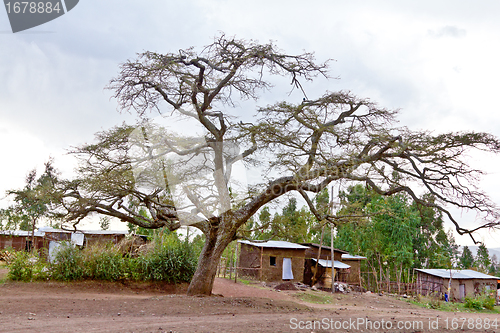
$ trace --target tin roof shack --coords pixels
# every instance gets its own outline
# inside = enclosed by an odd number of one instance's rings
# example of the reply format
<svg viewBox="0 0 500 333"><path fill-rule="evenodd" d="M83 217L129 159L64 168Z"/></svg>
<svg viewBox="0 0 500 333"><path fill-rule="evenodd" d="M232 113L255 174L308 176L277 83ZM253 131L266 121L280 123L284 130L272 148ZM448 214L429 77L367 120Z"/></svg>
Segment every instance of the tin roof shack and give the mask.
<svg viewBox="0 0 500 333"><path fill-rule="evenodd" d="M319 253L319 259L326 260L331 260L331 247L325 246L321 246L321 252L319 251L320 245L313 243L303 243L301 244L308 247L305 254L304 275L304 279L303 281L305 284L312 285L312 279L314 275L314 271L316 267L316 262ZM348 254L348 252L334 248L334 261L341 262L342 254ZM318 271L315 278L320 280L325 272L327 267L323 266L318 263ZM336 281L338 281L341 273L343 278L347 273L347 268L338 269L336 264L333 265L339 275L336 275ZM331 275L330 277L330 286L331 284ZM331 263L330 265L330 271L331 269Z"/></svg>
<svg viewBox="0 0 500 333"><path fill-rule="evenodd" d="M451 288L450 299L463 300L464 297L477 295L483 292L493 291L491 292L497 291L497 282L500 278L498 277L488 275L472 270L453 270L437 269L416 269L417 273L417 292L422 295L427 295L435 293L441 296L447 292L450 276L451 273Z"/></svg>
<svg viewBox="0 0 500 333"><path fill-rule="evenodd" d="M45 237L49 242L52 241L60 242L61 241L66 241L75 243L76 245L85 246L100 242L112 242L116 244L124 238L128 233L127 231L99 230L80 230L73 232L61 229L57 229L49 227L43 227L38 230L45 232Z"/></svg>
<svg viewBox="0 0 500 333"><path fill-rule="evenodd" d="M352 285L357 285L361 287L361 261L368 259L365 257L356 255L352 255L348 253L346 254L342 254L342 262L350 266L350 271L348 275L346 276L346 280L345 282Z"/></svg>
<svg viewBox="0 0 500 333"><path fill-rule="evenodd" d="M30 251L32 244L32 231L8 230L6 231L0 231L0 249L5 249L12 248L18 251ZM44 238L44 233L39 231L35 231L34 235L35 249L46 247L46 242Z"/></svg>
<svg viewBox="0 0 500 333"><path fill-rule="evenodd" d="M317 259L305 259L313 261L310 268L313 274L317 267L318 271L316 275L316 281L315 285L323 288L331 290L332 282L332 260L318 259L318 265L316 265ZM336 260L334 260L333 265L335 272L335 281L345 282L346 278L349 274L350 267L349 265ZM310 280L308 284L312 284L312 275Z"/></svg>
<svg viewBox="0 0 500 333"><path fill-rule="evenodd" d="M306 251L305 256L307 258L312 258L317 259L319 251L320 245L315 243L302 243L300 244L309 247ZM330 260L331 258L331 247L322 245L321 248L320 259ZM348 252L346 251L334 248L334 260L341 261L342 259L342 255L344 254L348 254Z"/></svg>
<svg viewBox="0 0 500 333"><path fill-rule="evenodd" d="M240 276L247 276L262 281L273 282L286 280L299 281L303 281L304 264L305 252L307 247L302 245L283 241L254 242L243 240L238 242L240 246L239 263L238 272Z"/></svg>
<svg viewBox="0 0 500 333"><path fill-rule="evenodd" d="M129 233L126 231L99 230L88 231L83 230L82 232L85 236L86 243L87 245L102 242L112 242L113 244L117 244Z"/></svg>

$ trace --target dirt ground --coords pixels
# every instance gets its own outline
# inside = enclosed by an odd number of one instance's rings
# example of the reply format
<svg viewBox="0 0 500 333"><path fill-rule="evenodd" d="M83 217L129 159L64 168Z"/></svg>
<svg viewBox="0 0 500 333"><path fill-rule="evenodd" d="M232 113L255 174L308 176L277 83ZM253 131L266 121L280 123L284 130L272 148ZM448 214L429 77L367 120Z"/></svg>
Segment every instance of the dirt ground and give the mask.
<svg viewBox="0 0 500 333"><path fill-rule="evenodd" d="M217 277L214 288L214 297L185 297L186 285L176 287L160 285L88 282L68 283L44 282L29 283L7 282L0 284L0 332L295 332L495 332L500 333L500 328L483 328L487 322L500 321L499 314L474 314L452 313L423 309L386 295L354 293L346 294L335 294L331 304L317 304L304 302L298 296L304 293L300 291L277 291L257 283L250 286ZM313 295L326 296L321 292L307 291Z"/></svg>

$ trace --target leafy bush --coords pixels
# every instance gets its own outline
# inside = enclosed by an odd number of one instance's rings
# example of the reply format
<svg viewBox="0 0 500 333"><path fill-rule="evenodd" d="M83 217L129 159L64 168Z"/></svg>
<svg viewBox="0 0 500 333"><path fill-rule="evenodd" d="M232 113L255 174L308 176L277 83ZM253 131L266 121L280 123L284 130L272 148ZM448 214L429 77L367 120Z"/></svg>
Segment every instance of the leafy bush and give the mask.
<svg viewBox="0 0 500 333"><path fill-rule="evenodd" d="M49 265L39 258L23 251L15 253L14 260L10 266L9 279L18 280L28 281L50 277L55 280L66 281L91 279L112 281L121 280L136 280L163 281L171 283L186 282L190 281L195 271L197 262L197 253L189 242L180 240L175 233L157 235L149 246L149 250L141 254L136 258L124 257L117 247L110 243L104 244L95 244L82 249L75 247L69 243L64 243L55 256L54 262Z"/></svg>
<svg viewBox="0 0 500 333"><path fill-rule="evenodd" d="M90 279L111 281L124 279L126 277L127 269L126 260L118 250L118 249L110 243L105 244L96 244L95 246L87 247L82 251L83 261L85 272L85 278Z"/></svg>
<svg viewBox="0 0 500 333"><path fill-rule="evenodd" d="M44 260L39 257L38 253L33 253L21 251L19 252L13 252L12 258L9 267L8 278L12 280L19 281L29 281L46 279L49 275L49 270L48 272L47 266Z"/></svg>
<svg viewBox="0 0 500 333"><path fill-rule="evenodd" d="M179 240L176 234L171 233L163 236L158 236L153 239L153 245L151 250L137 258L137 265L142 279L156 281L164 281L174 283L190 281L195 271L197 260L196 255L192 248L188 242Z"/></svg>
<svg viewBox="0 0 500 333"><path fill-rule="evenodd" d="M73 247L70 243L63 243L62 247L57 253L54 261L50 267L51 273L51 277L56 280L68 281L75 280L80 280L86 278L85 266L84 261L84 257L81 250L77 247Z"/></svg>
<svg viewBox="0 0 500 333"><path fill-rule="evenodd" d="M484 309L493 310L495 305L495 298L491 296L486 294L481 294L483 295L478 295L474 297L465 297L464 302L464 306L471 309L480 310Z"/></svg>

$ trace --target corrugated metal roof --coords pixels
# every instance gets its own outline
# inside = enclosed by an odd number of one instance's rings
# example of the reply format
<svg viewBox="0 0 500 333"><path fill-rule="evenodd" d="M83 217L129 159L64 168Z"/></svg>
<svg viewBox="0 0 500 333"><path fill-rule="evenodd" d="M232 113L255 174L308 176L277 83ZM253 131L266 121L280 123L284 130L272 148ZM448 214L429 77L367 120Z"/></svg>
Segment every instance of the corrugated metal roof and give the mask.
<svg viewBox="0 0 500 333"><path fill-rule="evenodd" d="M315 243L301 243L301 244L306 246L311 247L319 248L320 246L319 244ZM344 254L345 254L349 253L346 251L335 248L334 247L334 251L337 252ZM323 245L321 246L322 250L324 250L331 251L331 247Z"/></svg>
<svg viewBox="0 0 500 333"><path fill-rule="evenodd" d="M120 235L124 235L128 234L128 231L118 230L77 230L77 233L81 233L93 235L113 235L117 234ZM35 236L44 237L46 232L62 233L66 233L70 234L73 232L61 229L57 229L50 227L42 227L35 231ZM31 236L31 231L15 230L0 230L0 235L8 235L24 237Z"/></svg>
<svg viewBox="0 0 500 333"><path fill-rule="evenodd" d="M298 244L285 241L273 241L259 242L255 242L244 240L240 240L237 242L250 245L258 247L273 248L297 249L306 249L309 247Z"/></svg>
<svg viewBox="0 0 500 333"><path fill-rule="evenodd" d="M0 235L8 235L15 236L26 237L31 236L31 231L15 230L2 230L4 231L0 231ZM44 232L36 231L35 231L34 235L38 237L42 237L46 234Z"/></svg>
<svg viewBox="0 0 500 333"><path fill-rule="evenodd" d="M342 259L351 260L363 260L368 258L362 256L356 255L346 254L342 254Z"/></svg>
<svg viewBox="0 0 500 333"><path fill-rule="evenodd" d="M452 279L500 279L499 277L497 277L485 274L472 270L451 270L451 275ZM416 269L416 270L424 273L442 278L450 278L450 270L442 269Z"/></svg>
<svg viewBox="0 0 500 333"><path fill-rule="evenodd" d="M98 234L102 235L107 234L128 234L128 231L122 230L78 230L75 232L79 233L90 234ZM71 233L74 231L71 231L49 227L41 227L37 230L44 232L66 233Z"/></svg>
<svg viewBox="0 0 500 333"><path fill-rule="evenodd" d="M345 269L350 268L351 266L347 264L343 263L339 261L334 261L334 268ZM329 268L327 267L330 267L331 269L332 264L331 260L318 259L320 260L318 262L321 266ZM315 261L316 261L316 259L312 259Z"/></svg>

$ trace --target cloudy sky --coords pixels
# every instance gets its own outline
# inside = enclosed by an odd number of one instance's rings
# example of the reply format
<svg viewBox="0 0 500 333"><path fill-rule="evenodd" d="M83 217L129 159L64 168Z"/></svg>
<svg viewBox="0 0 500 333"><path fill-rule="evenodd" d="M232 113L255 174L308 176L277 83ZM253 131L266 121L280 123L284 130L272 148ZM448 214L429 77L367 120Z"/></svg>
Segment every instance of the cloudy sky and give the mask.
<svg viewBox="0 0 500 333"><path fill-rule="evenodd" d="M360 96L370 98L385 107L401 109L400 118L402 124L414 129L426 129L438 132L462 130L486 131L500 136L500 109L494 98L500 89L500 20L500 2L496 1L372 1L260 1L213 0L183 1L81 0L73 10L53 21L26 31L13 34L5 11L0 9L0 142L1 165L0 194L7 189L22 187L26 173L35 166L40 168L50 155L67 176L71 174L73 160L64 153L69 147L92 141L95 132L135 118L131 115L117 113L117 103L104 87L118 72L118 65L144 51L168 52L191 46L206 45L221 32L241 38L276 42L280 48L290 53L314 51L318 60L335 59L331 66L331 73L337 80L320 80L308 88L309 98L321 95L324 91L347 89ZM490 173L481 184L495 201L500 203L500 174L496 171L500 158L475 156L473 162ZM500 242L492 234L484 233L479 237L490 247L500 247ZM474 216L458 214L458 218L467 227L477 222ZM461 237L456 240L462 244L471 244L470 239Z"/></svg>

